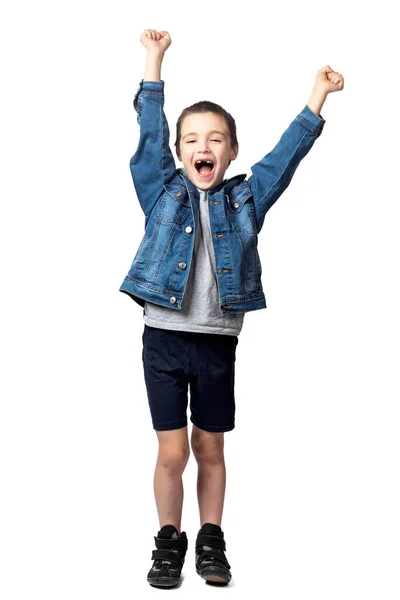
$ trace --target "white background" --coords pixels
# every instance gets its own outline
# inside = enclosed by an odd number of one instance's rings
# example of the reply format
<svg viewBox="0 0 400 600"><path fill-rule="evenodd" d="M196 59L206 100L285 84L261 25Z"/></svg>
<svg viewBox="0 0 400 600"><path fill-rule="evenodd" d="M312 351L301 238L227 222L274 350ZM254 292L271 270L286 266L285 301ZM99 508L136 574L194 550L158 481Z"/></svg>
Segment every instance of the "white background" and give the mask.
<svg viewBox="0 0 400 600"><path fill-rule="evenodd" d="M344 91L330 94L321 111L326 126L285 192L268 213L259 240L267 309L246 314L236 354L236 429L225 435L227 485L223 523L233 581L223 592L200 579L194 569L194 541L200 525L196 497L196 464L192 454L184 475L185 494L182 525L189 538L183 585L172 594L245 596L310 600L399 599L399 391L399 293L398 88L398 30L391 2L296 3L222 2L91 2L13 2L1 14L1 324L2 366L1 389L1 595L3 599L121 599L163 594L146 583L158 522L152 486L158 446L148 407L141 360L142 308L119 290L144 232L144 217L134 191L128 164L140 134L132 101L144 72L146 50L138 41L145 27L170 31L172 41L162 68L172 148L176 121L183 107L205 98L223 105L236 118L240 151L226 176L245 172L275 146L280 136L308 101L318 69L327 64L344 75Z"/></svg>

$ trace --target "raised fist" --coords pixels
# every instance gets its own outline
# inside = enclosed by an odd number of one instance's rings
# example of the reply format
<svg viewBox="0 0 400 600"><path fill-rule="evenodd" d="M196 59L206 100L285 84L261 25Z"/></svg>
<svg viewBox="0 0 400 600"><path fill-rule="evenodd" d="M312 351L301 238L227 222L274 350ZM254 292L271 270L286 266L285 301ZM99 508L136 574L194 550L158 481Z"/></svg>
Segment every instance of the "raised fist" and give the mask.
<svg viewBox="0 0 400 600"><path fill-rule="evenodd" d="M149 50L155 50L164 53L171 44L171 39L169 33L166 31L158 31L151 29L145 29L140 38L140 42Z"/></svg>
<svg viewBox="0 0 400 600"><path fill-rule="evenodd" d="M326 94L334 92L344 90L344 80L343 75L335 71L328 65L326 66L320 69L317 74L315 87L317 87L322 93Z"/></svg>

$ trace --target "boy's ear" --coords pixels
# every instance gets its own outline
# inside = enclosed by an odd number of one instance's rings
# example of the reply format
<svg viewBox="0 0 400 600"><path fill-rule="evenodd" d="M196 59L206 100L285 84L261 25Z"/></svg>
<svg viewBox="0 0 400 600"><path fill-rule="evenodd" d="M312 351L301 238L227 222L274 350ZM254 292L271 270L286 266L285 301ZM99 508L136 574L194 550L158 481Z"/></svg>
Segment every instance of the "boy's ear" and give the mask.
<svg viewBox="0 0 400 600"><path fill-rule="evenodd" d="M239 146L240 145L236 144L232 147L232 151L230 157L231 160L235 160L238 154L239 150Z"/></svg>

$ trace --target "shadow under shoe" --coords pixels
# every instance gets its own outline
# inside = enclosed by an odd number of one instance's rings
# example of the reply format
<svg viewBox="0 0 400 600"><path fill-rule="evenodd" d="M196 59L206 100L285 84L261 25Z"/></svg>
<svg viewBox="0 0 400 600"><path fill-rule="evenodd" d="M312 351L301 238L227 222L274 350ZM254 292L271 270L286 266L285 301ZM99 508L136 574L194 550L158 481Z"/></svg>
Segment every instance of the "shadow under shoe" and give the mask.
<svg viewBox="0 0 400 600"><path fill-rule="evenodd" d="M174 587L180 584L182 580L181 573L187 549L187 539L185 531L179 534L175 526L171 525L164 525L158 533L158 536L154 536L155 544L157 549L152 552L153 565L148 573L147 578L148 583L155 587Z"/></svg>
<svg viewBox="0 0 400 600"><path fill-rule="evenodd" d="M195 555L196 571L200 576L208 582L217 583L225 585L229 583L232 577L230 570L231 567L227 560L224 552L226 549L224 535L219 525L209 523L205 523L197 534Z"/></svg>

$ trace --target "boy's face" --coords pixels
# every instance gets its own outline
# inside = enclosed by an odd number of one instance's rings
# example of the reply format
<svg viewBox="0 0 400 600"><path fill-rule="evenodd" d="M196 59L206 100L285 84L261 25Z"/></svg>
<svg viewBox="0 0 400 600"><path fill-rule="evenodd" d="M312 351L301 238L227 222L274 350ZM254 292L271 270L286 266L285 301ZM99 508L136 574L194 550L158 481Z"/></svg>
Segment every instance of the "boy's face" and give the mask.
<svg viewBox="0 0 400 600"><path fill-rule="evenodd" d="M212 112L188 114L183 120L181 130L180 146L176 154L183 164L190 181L200 189L207 190L223 181L229 160L234 160L238 153L238 146L231 148L231 141L228 127L223 116ZM210 162L209 166L204 162L197 164L198 160Z"/></svg>

